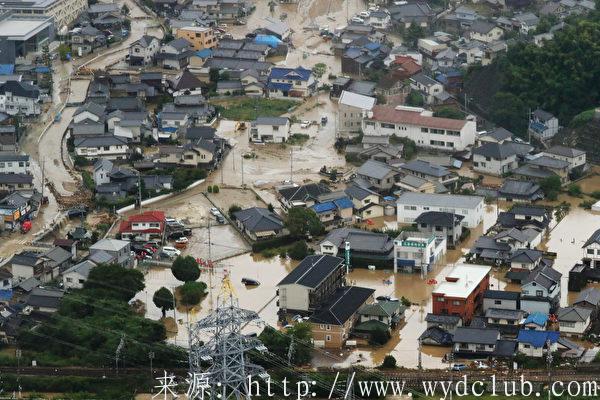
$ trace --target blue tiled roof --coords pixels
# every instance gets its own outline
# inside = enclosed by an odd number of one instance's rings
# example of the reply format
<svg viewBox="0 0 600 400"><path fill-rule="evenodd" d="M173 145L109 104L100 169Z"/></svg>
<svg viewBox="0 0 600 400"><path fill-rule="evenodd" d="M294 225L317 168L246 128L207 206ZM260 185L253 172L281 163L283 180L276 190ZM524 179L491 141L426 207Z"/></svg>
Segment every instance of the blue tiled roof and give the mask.
<svg viewBox="0 0 600 400"><path fill-rule="evenodd" d="M292 84L286 83L281 83L269 82L267 86L268 89L274 89L279 90L283 92L286 92L292 89Z"/></svg>
<svg viewBox="0 0 600 400"><path fill-rule="evenodd" d="M15 68L14 64L0 64L0 75L9 75L14 73L14 68Z"/></svg>
<svg viewBox="0 0 600 400"><path fill-rule="evenodd" d="M38 66L35 68L35 72L38 73L48 73L50 72L50 68L46 66Z"/></svg>
<svg viewBox="0 0 600 400"><path fill-rule="evenodd" d="M280 39L273 35L268 35L260 34L255 37L254 42L258 44L265 44L269 46L274 48L278 46L281 41Z"/></svg>
<svg viewBox="0 0 600 400"><path fill-rule="evenodd" d="M557 342L561 334L557 331L546 331L524 330L520 330L517 338L518 342L530 344L537 348L543 347L548 340L552 343Z"/></svg>
<svg viewBox="0 0 600 400"><path fill-rule="evenodd" d="M336 209L336 205L332 202L324 202L326 203L321 203L313 205L312 208L317 214L332 211Z"/></svg>
<svg viewBox="0 0 600 400"><path fill-rule="evenodd" d="M548 320L548 316L547 315L540 312L534 312L529 315L526 319L524 323L526 324L533 323L539 326L545 326Z"/></svg>
<svg viewBox="0 0 600 400"><path fill-rule="evenodd" d="M353 204L351 200L349 198L345 197L344 198L333 200L334 204L340 209L342 209L353 208Z"/></svg>
<svg viewBox="0 0 600 400"><path fill-rule="evenodd" d="M212 50L207 48L196 52L195 53L196 56L202 58L207 58L211 56L212 54Z"/></svg>
<svg viewBox="0 0 600 400"><path fill-rule="evenodd" d="M388 201L392 201L396 200L396 197L394 196L385 196L384 195L383 200Z"/></svg>
<svg viewBox="0 0 600 400"><path fill-rule="evenodd" d="M369 50L376 50L380 48L381 46L381 44L373 42L371 42L363 46Z"/></svg>
<svg viewBox="0 0 600 400"><path fill-rule="evenodd" d="M292 68L285 68L277 67L271 69L270 78L273 79L281 79L294 80L307 81L311 75L311 71L302 67L298 67L294 69Z"/></svg>
<svg viewBox="0 0 600 400"><path fill-rule="evenodd" d="M4 301L8 301L12 299L12 295L13 295L12 289L7 289L5 290L0 290L0 300Z"/></svg>
<svg viewBox="0 0 600 400"><path fill-rule="evenodd" d="M530 128L535 131L540 133L546 130L547 128L544 124L537 122L531 122L530 124Z"/></svg>

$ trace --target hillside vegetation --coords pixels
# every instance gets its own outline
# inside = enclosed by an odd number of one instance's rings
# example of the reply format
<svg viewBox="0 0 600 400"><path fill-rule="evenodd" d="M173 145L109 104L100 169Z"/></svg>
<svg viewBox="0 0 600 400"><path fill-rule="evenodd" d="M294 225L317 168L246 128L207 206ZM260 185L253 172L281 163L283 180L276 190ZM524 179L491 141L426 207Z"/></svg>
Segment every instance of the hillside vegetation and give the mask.
<svg viewBox="0 0 600 400"><path fill-rule="evenodd" d="M600 12L595 12L583 17L569 19L564 29L555 33L554 39L545 43L542 48L530 43L519 43L510 47L506 56L498 58L491 66L475 68L467 76L465 87L468 93L493 122L524 136L527 126L528 110L540 107L558 116L561 124L566 126L575 115L598 105L600 98L600 61Z"/></svg>

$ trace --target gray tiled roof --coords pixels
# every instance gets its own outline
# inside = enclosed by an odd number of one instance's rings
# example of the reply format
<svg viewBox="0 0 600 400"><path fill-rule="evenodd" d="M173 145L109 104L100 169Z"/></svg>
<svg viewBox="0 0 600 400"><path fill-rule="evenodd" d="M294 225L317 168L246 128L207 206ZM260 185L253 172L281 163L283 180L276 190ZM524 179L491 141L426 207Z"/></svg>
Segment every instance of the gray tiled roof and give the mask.
<svg viewBox="0 0 600 400"><path fill-rule="evenodd" d="M447 168L425 161L416 159L408 162L404 164L400 167L401 169L436 177L443 177L449 175L451 172Z"/></svg>
<svg viewBox="0 0 600 400"><path fill-rule="evenodd" d="M432 226L438 226L450 228L458 223L464 219L464 216L447 212L428 211L421 214L415 219L415 223L420 224L426 224Z"/></svg>
<svg viewBox="0 0 600 400"><path fill-rule="evenodd" d="M457 343L485 344L486 345L495 345L500 336L500 332L496 329L462 327L458 327L454 334L454 342Z"/></svg>
<svg viewBox="0 0 600 400"><path fill-rule="evenodd" d="M320 323L335 325L342 325L348 321L358 310L374 293L374 289L352 286L338 288L335 293L328 299L327 303L315 311L310 320L314 323Z"/></svg>
<svg viewBox="0 0 600 400"><path fill-rule="evenodd" d="M386 234L378 233L351 228L339 228L333 230L325 237L321 243L327 241L333 243L336 247L341 247L345 242L349 242L351 247L355 251L366 251L376 253L388 253L394 249L393 239Z"/></svg>
<svg viewBox="0 0 600 400"><path fill-rule="evenodd" d="M591 309L579 307L567 307L563 308L561 307L558 311L558 320L566 322L583 322L590 318L592 311Z"/></svg>
<svg viewBox="0 0 600 400"><path fill-rule="evenodd" d="M252 122L252 126L261 125L272 125L283 126L287 124L288 123L288 119L284 117L257 117L257 119L256 120Z"/></svg>
<svg viewBox="0 0 600 400"><path fill-rule="evenodd" d="M513 147L506 143L501 143L503 144L492 142L486 142L481 146L473 149L473 154L496 159L505 159L509 157L513 156L517 154Z"/></svg>
<svg viewBox="0 0 600 400"><path fill-rule="evenodd" d="M587 288L581 292L573 304L577 305L579 303L589 303L595 306L600 305L600 290L593 288Z"/></svg>
<svg viewBox="0 0 600 400"><path fill-rule="evenodd" d="M265 208L255 207L243 210L234 213L235 219L242 223L245 229L251 232L276 231L283 229L283 221L276 215Z"/></svg>
<svg viewBox="0 0 600 400"><path fill-rule="evenodd" d="M483 203L484 199L478 196L459 195L449 194L432 194L409 192L405 192L398 199L398 204L415 204L423 206L437 206L455 208L468 208L473 209Z"/></svg>
<svg viewBox="0 0 600 400"><path fill-rule="evenodd" d="M369 159L357 170L357 175L365 176L376 179L382 179L386 177L390 173L394 171L392 167L385 163Z"/></svg>
<svg viewBox="0 0 600 400"><path fill-rule="evenodd" d="M547 289L551 288L557 284L560 284L560 280L562 276L562 274L551 267L546 265L536 267L523 282L522 285L528 284L534 282L539 285Z"/></svg>
<svg viewBox="0 0 600 400"><path fill-rule="evenodd" d="M572 158L575 157L585 154L585 151L574 148L564 146L556 145L544 151L545 153Z"/></svg>

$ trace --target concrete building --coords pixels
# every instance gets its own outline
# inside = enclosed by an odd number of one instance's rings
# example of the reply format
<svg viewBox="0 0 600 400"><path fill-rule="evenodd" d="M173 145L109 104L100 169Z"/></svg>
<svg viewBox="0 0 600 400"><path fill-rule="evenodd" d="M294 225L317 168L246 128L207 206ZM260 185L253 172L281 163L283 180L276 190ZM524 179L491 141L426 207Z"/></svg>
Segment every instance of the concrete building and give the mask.
<svg viewBox="0 0 600 400"><path fill-rule="evenodd" d="M190 44L190 48L195 51L199 51L205 49L212 49L217 47L218 41L214 33L213 28L207 27L190 26L188 27L178 28L175 35L178 38L187 40Z"/></svg>
<svg viewBox="0 0 600 400"><path fill-rule="evenodd" d="M10 0L1 3L0 10L10 10L13 14L26 16L37 15L53 19L55 28L59 32L67 30L65 28L72 24L87 7L88 5L86 0Z"/></svg>
<svg viewBox="0 0 600 400"><path fill-rule="evenodd" d="M130 45L129 52L129 65L153 65L154 59L160 48L160 40L155 37L149 35L145 35Z"/></svg>
<svg viewBox="0 0 600 400"><path fill-rule="evenodd" d="M28 174L31 172L30 165L30 156L26 154L19 154L11 152L0 152L0 173L15 174Z"/></svg>
<svg viewBox="0 0 600 400"><path fill-rule="evenodd" d="M427 211L436 211L452 213L463 216L462 225L464 227L473 228L479 225L483 220L484 206L484 198L476 196L457 195L447 194L433 194L410 192L405 192L397 199L397 221L400 223L413 223L418 216Z"/></svg>
<svg viewBox="0 0 600 400"><path fill-rule="evenodd" d="M107 239L103 239L90 246L89 250L91 255L101 251L105 252L111 255L114 259L113 263L117 264L123 267L129 267L132 265L131 248L130 242L125 240Z"/></svg>
<svg viewBox="0 0 600 400"><path fill-rule="evenodd" d="M359 259L365 262L378 260L383 263L392 261L394 244L391 238L387 234L378 233L352 228L341 228L331 231L319 244L321 254L344 257L346 243L348 244L351 256L351 259Z"/></svg>
<svg viewBox="0 0 600 400"><path fill-rule="evenodd" d="M399 271L411 273L418 269L424 274L430 271L436 263L446 252L446 238L437 236L432 233L425 233L409 231L403 231L394 241L394 273Z"/></svg>
<svg viewBox="0 0 600 400"><path fill-rule="evenodd" d="M338 119L337 128L339 133L348 133L359 132L362 127L362 120L373 107L376 102L375 98L343 90L338 101Z"/></svg>
<svg viewBox="0 0 600 400"><path fill-rule="evenodd" d="M464 323L469 323L472 319L477 308L483 304L483 297L484 293L489 287L489 276L491 268L488 266L469 264L461 264L454 267L447 275L444 282L440 283L432 292L432 310L433 314L454 315L461 317Z"/></svg>
<svg viewBox="0 0 600 400"><path fill-rule="evenodd" d="M15 81L8 81L0 85L0 111L10 115L35 116L41 114L40 96L40 92L37 87L28 83Z"/></svg>
<svg viewBox="0 0 600 400"><path fill-rule="evenodd" d="M446 239L447 245L454 245L459 241L463 231L462 222L464 216L447 212L427 211L417 217L414 222L417 226L417 228L421 233L433 234L438 237Z"/></svg>
<svg viewBox="0 0 600 400"><path fill-rule="evenodd" d="M345 283L346 267L342 258L335 257L327 255L313 255L307 257L277 285L279 297L279 307L282 312L286 312L309 313L320 307L337 289L343 287Z"/></svg>
<svg viewBox="0 0 600 400"><path fill-rule="evenodd" d="M558 145L550 148L544 151L543 153L545 156L559 160L568 162L570 171L574 169L584 167L586 163L586 152L582 150L574 148L563 146Z"/></svg>
<svg viewBox="0 0 600 400"><path fill-rule="evenodd" d="M252 121L249 133L249 140L253 142L274 143L283 143L288 140L290 133L290 126L289 119L284 117L259 117L254 121Z"/></svg>
<svg viewBox="0 0 600 400"><path fill-rule="evenodd" d="M507 291L501 290L485 290L483 297L483 311L485 312L489 309L518 310L520 309L520 292Z"/></svg>
<svg viewBox="0 0 600 400"><path fill-rule="evenodd" d="M411 139L420 147L424 147L447 151L461 151L474 144L476 136L476 126L475 121L434 117L431 111L427 111L422 108L402 106L388 106L376 105L363 121L362 130L365 135L372 135L389 136L394 135Z"/></svg>
<svg viewBox="0 0 600 400"><path fill-rule="evenodd" d="M30 54L40 54L44 45L48 45L54 36L54 29L51 18L37 15L24 16L16 15L13 13L4 11L0 16L0 40L1 44L0 61L6 64L14 64L16 59L20 57L25 57Z"/></svg>

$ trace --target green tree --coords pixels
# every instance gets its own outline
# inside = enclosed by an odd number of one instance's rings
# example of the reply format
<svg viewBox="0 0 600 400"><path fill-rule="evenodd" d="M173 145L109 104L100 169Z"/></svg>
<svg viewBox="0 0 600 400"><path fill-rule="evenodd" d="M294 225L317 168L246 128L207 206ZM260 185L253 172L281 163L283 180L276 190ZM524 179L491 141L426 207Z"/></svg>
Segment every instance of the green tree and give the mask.
<svg viewBox="0 0 600 400"><path fill-rule="evenodd" d="M203 282L185 282L179 289L181 297L181 304L188 306L193 306L199 304L202 299L206 294L207 285Z"/></svg>
<svg viewBox="0 0 600 400"><path fill-rule="evenodd" d="M215 83L217 83L219 80L220 76L219 69L213 67L209 69L209 78L210 82Z"/></svg>
<svg viewBox="0 0 600 400"><path fill-rule="evenodd" d="M268 207L268 209L270 212L274 212L274 206L270 203L269 202L267 209Z"/></svg>
<svg viewBox="0 0 600 400"><path fill-rule="evenodd" d="M132 299L136 293L144 289L145 287L143 274L138 270L123 267L116 264L101 264L96 267L91 269L87 280L84 285L84 288L95 292L95 295L100 298L117 299L128 301Z"/></svg>
<svg viewBox="0 0 600 400"><path fill-rule="evenodd" d="M423 106L425 102L423 96L420 92L412 89L406 99L406 105L414 107L421 107Z"/></svg>
<svg viewBox="0 0 600 400"><path fill-rule="evenodd" d="M241 211L242 209L239 205L235 204L234 204L230 206L228 210L228 215L229 215L231 219L235 219L234 214L237 212Z"/></svg>
<svg viewBox="0 0 600 400"><path fill-rule="evenodd" d="M312 345L311 341L312 335L309 323L297 323L291 328L287 329L285 333L279 331L268 325L259 336L260 341L268 348L268 351L286 359L287 357L292 336L296 343L293 350L291 361L293 365L301 365L309 363L312 357Z"/></svg>
<svg viewBox="0 0 600 400"><path fill-rule="evenodd" d="M59 56L62 61L66 61L67 59L67 54L71 52L71 48L67 44L63 43L59 45L58 50Z"/></svg>
<svg viewBox="0 0 600 400"><path fill-rule="evenodd" d="M380 329L375 329L371 334L369 342L374 345L383 345L388 342L390 338L390 334L388 330L387 329L379 328Z"/></svg>
<svg viewBox="0 0 600 400"><path fill-rule="evenodd" d="M161 309L163 318L165 318L167 310L173 310L174 299L173 295L171 291L165 287L162 287L156 291L153 296L153 302L155 306Z"/></svg>
<svg viewBox="0 0 600 400"><path fill-rule="evenodd" d="M574 183L569 185L567 190L569 194L570 195L574 197L581 197L582 195L582 191L580 186Z"/></svg>
<svg viewBox="0 0 600 400"><path fill-rule="evenodd" d="M318 236L324 232L324 228L316 213L311 208L294 207L289 210L285 221L285 225L293 237L303 237L309 234L313 236Z"/></svg>
<svg viewBox="0 0 600 400"><path fill-rule="evenodd" d="M557 197L561 189L561 181L559 177L555 175L543 179L539 183L541 188L549 200L555 200Z"/></svg>
<svg viewBox="0 0 600 400"><path fill-rule="evenodd" d="M130 11L126 4L123 4L122 8L121 6L121 12L123 15L127 15L131 12Z"/></svg>
<svg viewBox="0 0 600 400"><path fill-rule="evenodd" d="M451 107L443 107L433 113L435 117L447 118L461 120L465 118L465 114L461 111L455 108Z"/></svg>
<svg viewBox="0 0 600 400"><path fill-rule="evenodd" d="M212 192L213 193L217 194L217 192L218 194L220 190L218 185L213 185Z"/></svg>
<svg viewBox="0 0 600 400"><path fill-rule="evenodd" d="M520 96L505 92L500 92L495 94L492 100L492 110L490 114L492 121L501 126L524 137L527 130L528 121L527 116L527 108Z"/></svg>
<svg viewBox="0 0 600 400"><path fill-rule="evenodd" d="M418 39L423 38L426 33L424 29L416 23L412 23L408 29L406 29L404 34L405 44L413 48L416 48Z"/></svg>
<svg viewBox="0 0 600 400"><path fill-rule="evenodd" d="M297 260L303 260L308 254L309 250L307 245L305 241L301 240L300 241L296 241L288 250L288 254L292 259Z"/></svg>
<svg viewBox="0 0 600 400"><path fill-rule="evenodd" d="M382 368L391 369L396 368L397 362L397 360L391 355L386 355L384 358L382 365Z"/></svg>
<svg viewBox="0 0 600 400"><path fill-rule="evenodd" d="M327 69L327 65L324 63L316 63L312 69L313 74L318 78L321 78L325 73Z"/></svg>
<svg viewBox="0 0 600 400"><path fill-rule="evenodd" d="M188 255L184 257L179 255L174 261L171 268L173 274L176 279L183 282L189 282L196 281L200 276L200 270L197 262L194 257Z"/></svg>

